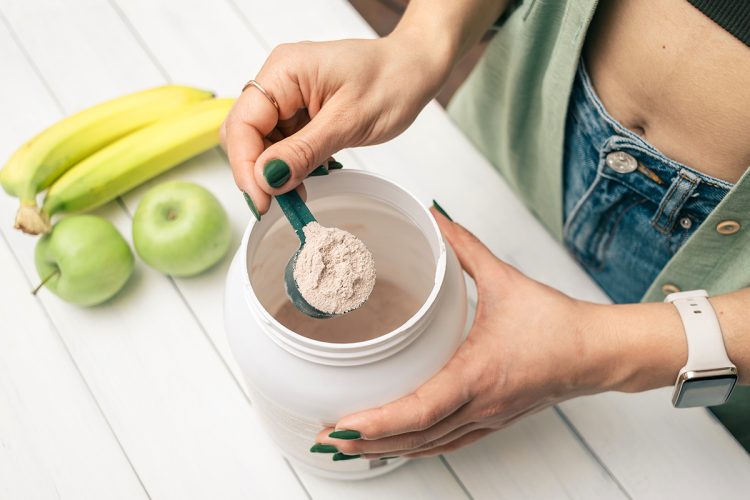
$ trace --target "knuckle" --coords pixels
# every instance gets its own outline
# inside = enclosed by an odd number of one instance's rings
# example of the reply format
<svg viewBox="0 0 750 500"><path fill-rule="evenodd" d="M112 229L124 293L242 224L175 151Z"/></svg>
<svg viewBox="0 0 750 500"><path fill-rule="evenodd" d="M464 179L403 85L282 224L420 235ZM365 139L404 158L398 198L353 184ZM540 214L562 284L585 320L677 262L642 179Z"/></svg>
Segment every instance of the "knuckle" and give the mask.
<svg viewBox="0 0 750 500"><path fill-rule="evenodd" d="M417 414L416 425L418 430L424 430L430 428L434 423L438 421L440 414L439 410L437 408L423 404Z"/></svg>
<svg viewBox="0 0 750 500"><path fill-rule="evenodd" d="M269 60L273 60L283 56L284 53L288 51L289 47L289 43L283 43L274 47L271 51L268 58Z"/></svg>
<svg viewBox="0 0 750 500"><path fill-rule="evenodd" d="M269 61L275 62L284 60L289 58L293 56L296 52L300 45L297 43L282 43L273 48L268 58Z"/></svg>
<svg viewBox="0 0 750 500"><path fill-rule="evenodd" d="M480 421L480 422L485 420L492 419L497 416L503 413L504 408L498 403L479 409L475 413L475 420Z"/></svg>
<svg viewBox="0 0 750 500"><path fill-rule="evenodd" d="M363 437L368 440L376 440L393 435L393 427L392 423L400 416L395 408L390 404L379 407L368 414L364 423L357 426Z"/></svg>
<svg viewBox="0 0 750 500"><path fill-rule="evenodd" d="M379 419L377 420L373 419L364 427L359 429L363 436L371 440L375 439L379 439L383 437L384 431L384 426Z"/></svg>
<svg viewBox="0 0 750 500"><path fill-rule="evenodd" d="M311 142L303 138L298 138L289 142L289 149L294 159L293 166L296 170L295 175L303 177L309 169L315 165L316 161L316 149Z"/></svg>

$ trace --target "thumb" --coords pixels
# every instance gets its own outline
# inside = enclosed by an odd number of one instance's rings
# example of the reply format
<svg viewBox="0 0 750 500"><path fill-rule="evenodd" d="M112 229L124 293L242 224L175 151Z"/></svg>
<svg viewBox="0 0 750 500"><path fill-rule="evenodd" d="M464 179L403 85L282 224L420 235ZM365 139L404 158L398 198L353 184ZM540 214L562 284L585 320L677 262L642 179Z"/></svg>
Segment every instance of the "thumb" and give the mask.
<svg viewBox="0 0 750 500"><path fill-rule="evenodd" d="M323 108L303 127L292 135L271 145L259 156L254 168L254 173L257 184L269 194L274 195L289 191L304 181L309 173L323 163L336 152L346 146L346 140L349 135L346 125L340 118L341 114L336 112L330 105Z"/></svg>
<svg viewBox="0 0 750 500"><path fill-rule="evenodd" d="M503 264L476 236L462 226L454 222L434 206L430 209L443 235L454 251L463 269L477 282L481 281L483 275L488 276L487 270Z"/></svg>

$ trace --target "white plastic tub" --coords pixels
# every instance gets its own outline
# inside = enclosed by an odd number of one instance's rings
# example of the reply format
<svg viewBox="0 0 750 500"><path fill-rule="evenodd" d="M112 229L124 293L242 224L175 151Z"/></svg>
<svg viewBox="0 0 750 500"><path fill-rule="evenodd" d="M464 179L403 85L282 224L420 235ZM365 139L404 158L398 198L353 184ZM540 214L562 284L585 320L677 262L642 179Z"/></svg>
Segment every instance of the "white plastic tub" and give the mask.
<svg viewBox="0 0 750 500"><path fill-rule="evenodd" d="M361 459L333 462L330 455L309 453L318 432L347 414L386 403L411 392L437 372L451 356L464 337L467 308L466 290L460 266L451 249L446 246L431 215L412 194L382 177L362 171L342 170L307 180L308 204L322 225L342 227L362 239L374 255L377 273L376 289L361 311L327 321L288 316L283 322L297 331L287 328L273 316L288 304L283 285L283 269L299 242L276 203L260 222L250 222L227 276L225 302L225 326L230 346L244 375L254 405L270 433L288 459L314 473L328 477L356 479L380 474L397 468L405 460L371 461Z"/></svg>

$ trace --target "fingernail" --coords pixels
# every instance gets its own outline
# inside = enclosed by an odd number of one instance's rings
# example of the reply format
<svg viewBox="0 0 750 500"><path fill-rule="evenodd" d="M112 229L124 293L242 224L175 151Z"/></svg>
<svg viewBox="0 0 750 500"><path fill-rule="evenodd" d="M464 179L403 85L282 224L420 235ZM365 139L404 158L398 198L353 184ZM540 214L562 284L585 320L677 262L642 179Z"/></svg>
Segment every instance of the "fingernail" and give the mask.
<svg viewBox="0 0 750 500"><path fill-rule="evenodd" d="M348 455L341 453L337 453L332 456L332 460L335 461L349 460L358 458L362 455L356 454L358 455Z"/></svg>
<svg viewBox="0 0 750 500"><path fill-rule="evenodd" d="M242 193L248 206L253 214L257 220L257 221L261 221L261 217L252 199L246 192L242 191Z"/></svg>
<svg viewBox="0 0 750 500"><path fill-rule="evenodd" d="M275 188L283 185L290 177L290 170L288 165L282 160L278 159L274 159L266 163L263 172L266 179L270 186Z"/></svg>
<svg viewBox="0 0 750 500"><path fill-rule="evenodd" d="M310 176L317 176L328 175L328 168L323 165L318 166L318 167L308 174L308 178Z"/></svg>
<svg viewBox="0 0 750 500"><path fill-rule="evenodd" d="M341 169L343 166L342 164L335 160L332 160L328 162L328 166L329 170Z"/></svg>
<svg viewBox="0 0 750 500"><path fill-rule="evenodd" d="M448 214L440 205L437 201L433 199L433 207L444 216L450 220L450 221L454 221L453 220Z"/></svg>
<svg viewBox="0 0 750 500"><path fill-rule="evenodd" d="M334 446L320 443L316 443L311 447L309 451L313 453L337 453L338 449Z"/></svg>
<svg viewBox="0 0 750 500"><path fill-rule="evenodd" d="M328 436L332 438L340 439L345 440L355 440L361 438L361 433L357 431L353 430L340 430L331 432Z"/></svg>
<svg viewBox="0 0 750 500"><path fill-rule="evenodd" d="M392 459L399 458L399 456L389 456L387 457L380 457L379 460L388 460Z"/></svg>

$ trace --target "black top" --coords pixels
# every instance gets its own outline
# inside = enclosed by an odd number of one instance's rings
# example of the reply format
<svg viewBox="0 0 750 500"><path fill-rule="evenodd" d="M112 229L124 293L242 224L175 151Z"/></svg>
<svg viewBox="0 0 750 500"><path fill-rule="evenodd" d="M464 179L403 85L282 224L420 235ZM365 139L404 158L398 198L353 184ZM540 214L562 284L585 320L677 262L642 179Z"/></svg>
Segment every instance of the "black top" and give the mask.
<svg viewBox="0 0 750 500"><path fill-rule="evenodd" d="M728 32L750 47L750 0L687 0L694 6Z"/></svg>

